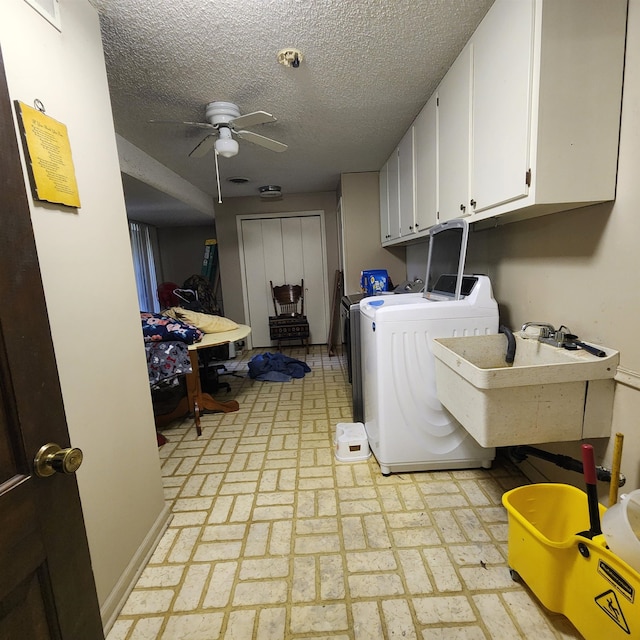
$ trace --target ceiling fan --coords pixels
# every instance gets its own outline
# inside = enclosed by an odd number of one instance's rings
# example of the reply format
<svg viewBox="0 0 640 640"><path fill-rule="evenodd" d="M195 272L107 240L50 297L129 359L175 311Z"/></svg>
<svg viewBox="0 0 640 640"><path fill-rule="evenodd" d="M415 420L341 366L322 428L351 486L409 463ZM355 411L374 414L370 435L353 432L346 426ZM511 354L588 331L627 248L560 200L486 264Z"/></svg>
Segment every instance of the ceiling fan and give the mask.
<svg viewBox="0 0 640 640"><path fill-rule="evenodd" d="M277 121L273 115L263 111L257 111L242 115L237 105L229 102L216 101L207 104L205 112L207 123L189 122L174 123L210 130L209 134L189 153L190 157L198 158L203 156L213 149L220 155L229 158L237 155L239 148L238 144L233 135L276 152L283 152L289 147L285 144L244 128ZM168 121L153 120L149 122L159 123Z"/></svg>

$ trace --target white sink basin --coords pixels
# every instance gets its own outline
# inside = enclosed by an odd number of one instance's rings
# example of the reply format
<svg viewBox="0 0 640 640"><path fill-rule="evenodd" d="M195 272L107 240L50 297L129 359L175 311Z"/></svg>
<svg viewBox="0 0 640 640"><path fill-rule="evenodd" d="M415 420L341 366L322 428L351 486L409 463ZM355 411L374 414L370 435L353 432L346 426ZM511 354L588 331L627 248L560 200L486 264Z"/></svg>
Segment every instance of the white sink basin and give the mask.
<svg viewBox="0 0 640 640"><path fill-rule="evenodd" d="M488 389L537 384L545 384L613 378L619 359L618 352L600 347L607 353L607 357L601 358L593 355L582 349L572 351L543 343L535 339L526 339L515 333L516 345L515 359L513 364L506 364L505 359L507 340L505 334L435 339L434 355L456 370L475 386Z"/></svg>
<svg viewBox="0 0 640 640"><path fill-rule="evenodd" d="M507 340L505 334L434 339L433 345L436 367L436 384L440 401L481 445L489 447L575 440L592 437L606 437L610 435L614 377L619 360L619 352L602 347L606 357L597 357L584 350L570 351L516 335L516 351L514 363L510 365L505 362Z"/></svg>

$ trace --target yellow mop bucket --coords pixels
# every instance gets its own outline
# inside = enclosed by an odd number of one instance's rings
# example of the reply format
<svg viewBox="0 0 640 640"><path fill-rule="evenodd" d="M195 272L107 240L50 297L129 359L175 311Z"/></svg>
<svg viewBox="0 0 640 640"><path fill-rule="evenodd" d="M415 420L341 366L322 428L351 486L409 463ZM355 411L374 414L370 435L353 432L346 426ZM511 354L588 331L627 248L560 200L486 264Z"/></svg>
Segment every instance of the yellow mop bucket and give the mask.
<svg viewBox="0 0 640 640"><path fill-rule="evenodd" d="M588 531L590 524L587 494L576 487L562 484L545 483L522 486L504 494L502 500L508 512L509 529L508 540L508 559L513 579L521 578L545 607L554 612L564 614L587 640L610 640L640 638L640 575L607 548L603 534L595 535L592 540L579 533ZM600 516L607 510L599 505Z"/></svg>

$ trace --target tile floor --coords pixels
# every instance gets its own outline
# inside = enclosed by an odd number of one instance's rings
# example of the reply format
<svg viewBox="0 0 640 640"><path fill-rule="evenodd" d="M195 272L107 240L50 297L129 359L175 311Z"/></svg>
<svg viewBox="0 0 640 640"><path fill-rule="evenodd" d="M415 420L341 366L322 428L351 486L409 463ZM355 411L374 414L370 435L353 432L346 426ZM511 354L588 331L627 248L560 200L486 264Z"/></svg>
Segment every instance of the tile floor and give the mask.
<svg viewBox="0 0 640 640"><path fill-rule="evenodd" d="M286 353L307 361L313 371L304 378L286 383L262 382L231 377L232 393L219 395L220 399L237 398L241 410L227 414L209 414L203 417L203 435L197 439L192 420L179 421L163 432L170 441L160 449L166 496L173 506L173 519L106 640L270 640L293 639L375 640L384 638L465 640L533 638L537 640L581 638L565 618L545 611L523 586L511 580L507 564L507 518L500 499L504 491L527 482L508 461L497 461L492 470L440 471L382 476L374 458L359 462L336 462L332 442L336 423L352 421L347 387L337 357L328 358L325 347L313 347L310 355L293 348ZM246 375L250 352L231 365Z"/></svg>

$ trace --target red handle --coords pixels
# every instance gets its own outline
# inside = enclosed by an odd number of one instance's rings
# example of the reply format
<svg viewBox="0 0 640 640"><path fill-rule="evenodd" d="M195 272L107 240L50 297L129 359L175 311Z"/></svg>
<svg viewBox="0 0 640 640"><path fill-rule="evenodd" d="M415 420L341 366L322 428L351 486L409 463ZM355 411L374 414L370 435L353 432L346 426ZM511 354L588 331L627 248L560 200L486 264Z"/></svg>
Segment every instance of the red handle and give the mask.
<svg viewBox="0 0 640 640"><path fill-rule="evenodd" d="M583 464L583 470L586 483L592 485L596 485L597 483L596 471L594 453L592 445L588 444L581 444Z"/></svg>

